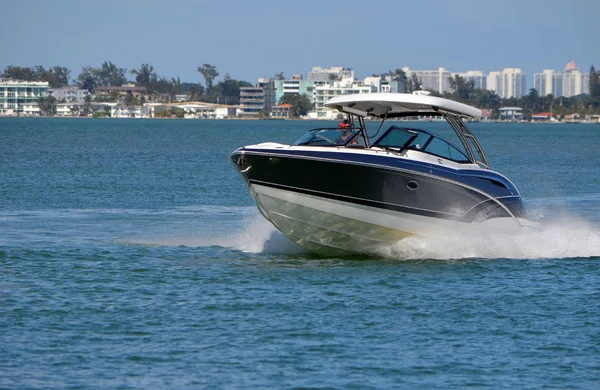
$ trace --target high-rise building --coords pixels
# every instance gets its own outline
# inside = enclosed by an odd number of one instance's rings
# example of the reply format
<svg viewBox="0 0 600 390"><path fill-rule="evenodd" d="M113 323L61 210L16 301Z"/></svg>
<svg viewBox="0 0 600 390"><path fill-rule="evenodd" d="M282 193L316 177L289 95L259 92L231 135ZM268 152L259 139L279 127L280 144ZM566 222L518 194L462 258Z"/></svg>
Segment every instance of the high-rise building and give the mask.
<svg viewBox="0 0 600 390"><path fill-rule="evenodd" d="M583 73L582 74L582 93L586 94L590 94L590 73L586 72L585 72Z"/></svg>
<svg viewBox="0 0 600 390"><path fill-rule="evenodd" d="M48 96L48 82L29 81L25 81L9 79L0 79L0 115L40 115L38 100Z"/></svg>
<svg viewBox="0 0 600 390"><path fill-rule="evenodd" d="M504 68L501 72L495 71L488 74L486 81L488 90L495 91L500 98L509 98L513 97L518 98L522 97L525 93L526 89L526 80L525 73L519 68Z"/></svg>
<svg viewBox="0 0 600 390"><path fill-rule="evenodd" d="M563 82L562 96L566 97L570 97L579 95L584 93L583 77L582 73L578 70L576 66L575 61L571 60L567 64L565 68L562 72L562 84ZM587 90L589 93L589 83L587 83Z"/></svg>
<svg viewBox="0 0 600 390"><path fill-rule="evenodd" d="M534 73L534 87L537 91L540 96L553 95L554 97L558 97L562 96L562 74L551 69L547 69L540 73Z"/></svg>
<svg viewBox="0 0 600 390"><path fill-rule="evenodd" d="M502 73L498 71L490 71L486 78L486 89L492 91L494 91L498 96L499 94L500 82Z"/></svg>
<svg viewBox="0 0 600 390"><path fill-rule="evenodd" d="M411 79L413 74L419 79L421 89L441 93L448 92L450 91L449 84L449 78L451 77L451 73L441 66L438 70L411 70L407 67L404 67L403 70L408 78Z"/></svg>
<svg viewBox="0 0 600 390"><path fill-rule="evenodd" d="M460 76L468 81L473 81L475 89L486 89L487 83L487 77L484 72L480 71L471 70L463 73L452 73L452 78L456 75Z"/></svg>
<svg viewBox="0 0 600 390"><path fill-rule="evenodd" d="M570 60L562 71L545 70L541 73L534 73L534 87L541 96L551 94L556 97L570 97L589 93L589 73L584 72L580 72L576 65L575 61Z"/></svg>

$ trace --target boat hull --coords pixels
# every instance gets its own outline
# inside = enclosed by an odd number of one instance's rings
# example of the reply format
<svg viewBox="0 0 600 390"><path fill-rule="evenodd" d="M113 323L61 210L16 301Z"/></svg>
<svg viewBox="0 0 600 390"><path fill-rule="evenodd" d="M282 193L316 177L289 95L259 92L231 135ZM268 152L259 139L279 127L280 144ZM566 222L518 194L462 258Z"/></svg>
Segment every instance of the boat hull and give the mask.
<svg viewBox="0 0 600 390"><path fill-rule="evenodd" d="M262 215L293 241L310 251L326 256L338 255L350 253L375 253L381 246L392 245L402 239L417 235L427 236L461 227L465 223L388 210L301 193L293 191L256 184L250 184L250 191Z"/></svg>
<svg viewBox="0 0 600 390"><path fill-rule="evenodd" d="M500 185L504 177L458 175L446 168L442 173L438 167L397 159L377 160L367 155L313 154L290 155L289 151L238 149L230 157L237 167L262 214L275 226L295 242L309 250L326 256L344 253L367 253L377 251L378 247L395 243L404 238L416 235L426 236L459 229L487 219L505 217L516 218L522 216L522 201L512 184Z"/></svg>

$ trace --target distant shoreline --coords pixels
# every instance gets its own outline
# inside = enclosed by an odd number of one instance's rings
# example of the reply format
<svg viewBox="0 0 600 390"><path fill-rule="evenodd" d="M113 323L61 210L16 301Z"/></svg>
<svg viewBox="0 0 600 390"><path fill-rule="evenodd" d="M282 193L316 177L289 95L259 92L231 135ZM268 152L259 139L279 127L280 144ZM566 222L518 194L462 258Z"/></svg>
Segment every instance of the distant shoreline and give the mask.
<svg viewBox="0 0 600 390"><path fill-rule="evenodd" d="M151 118L147 117L143 118L104 117L78 116L25 116L3 115L0 119L8 118L17 119L15 118L40 119L84 119L105 120L109 119L122 120L166 120L171 121L173 120L180 121L253 121L278 122L293 121L310 121L335 122L335 119L315 119L309 118L279 119L239 118L224 118L220 119L210 118L167 118L163 117L155 118ZM600 121L515 121L491 120L485 120L481 121L471 121L468 123L489 123L512 124L592 124L600 124ZM443 121L417 120L387 120L390 122L409 122L430 123L441 122ZM377 122L377 120L366 120Z"/></svg>

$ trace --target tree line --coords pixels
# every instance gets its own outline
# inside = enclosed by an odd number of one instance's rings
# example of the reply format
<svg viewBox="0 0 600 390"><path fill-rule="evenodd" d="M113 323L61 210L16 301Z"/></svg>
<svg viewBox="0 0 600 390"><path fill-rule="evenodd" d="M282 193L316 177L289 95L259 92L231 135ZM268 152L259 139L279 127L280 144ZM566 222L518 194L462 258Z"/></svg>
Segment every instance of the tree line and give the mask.
<svg viewBox="0 0 600 390"><path fill-rule="evenodd" d="M48 81L50 88L58 88L73 84L92 93L99 87L121 86L129 82L134 82L137 86L146 88L147 94L154 101L174 102L176 95L187 94L187 100L235 105L240 103L240 87L253 86L249 82L233 79L227 72L219 82L215 82L219 74L216 66L206 63L196 67L205 83L181 82L179 78L168 78L157 74L152 65L144 63L138 68L128 70L106 60L98 67L84 66L75 81L70 79L71 70L62 66L45 67L40 65L28 67L8 66L0 73L0 77L30 81ZM442 95L434 93L434 95L441 96L480 108L494 111L503 106L515 106L523 108L525 118L529 119L535 112L549 112L561 116L572 113L587 114L597 113L600 108L600 74L592 64L589 75L589 95L582 95L571 97L540 96L537 90L531 88L528 94L520 98L501 99L494 91L475 88L475 82L457 75L449 79L450 91ZM406 94L421 89L421 82L414 72L409 78L401 68L372 76L388 77L402 85ZM304 115L313 108L309 98L305 96L285 95L278 104L288 103L292 105L291 114L296 117ZM106 101L121 102L127 106L146 103L144 98L131 96L121 97L117 91L107 97L96 97ZM52 113L54 102L49 99L40 103L44 107L49 106L47 112ZM284 79L283 73L277 73L274 79ZM128 75L134 76L134 80L128 81Z"/></svg>
<svg viewBox="0 0 600 390"><path fill-rule="evenodd" d="M118 66L108 60L96 67L92 66L84 66L75 80L70 78L71 70L61 66L55 66L47 69L40 65L28 67L8 66L0 73L0 77L28 81L48 81L51 88L59 88L71 85L75 85L92 93L99 87L117 87L132 82L137 86L146 88L146 94L153 100L170 103L175 101L175 95L187 94L188 100L234 105L239 103L239 87L252 86L248 81L235 80L227 72L221 81L215 82L219 74L216 66L206 63L196 68L204 80L204 85L199 82L181 82L180 78L160 76L155 72L152 65L143 62L139 68L129 69ZM117 101L121 98L117 92L103 99L110 101ZM139 101L127 101L126 104L143 103ZM128 76L134 78L129 81Z"/></svg>
<svg viewBox="0 0 600 390"><path fill-rule="evenodd" d="M59 88L70 84L70 69L60 66L49 67L48 69L40 65L28 67L11 66L6 67L3 72L0 73L0 77L28 81L37 81L48 82L51 88Z"/></svg>

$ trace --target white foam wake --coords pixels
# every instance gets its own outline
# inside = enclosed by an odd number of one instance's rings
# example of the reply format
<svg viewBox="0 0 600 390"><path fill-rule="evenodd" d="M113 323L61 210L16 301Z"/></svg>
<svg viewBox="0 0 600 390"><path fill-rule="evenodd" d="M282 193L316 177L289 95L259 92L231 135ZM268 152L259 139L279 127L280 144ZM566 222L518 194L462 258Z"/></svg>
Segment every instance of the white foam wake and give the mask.
<svg viewBox="0 0 600 390"><path fill-rule="evenodd" d="M491 223L481 224L477 229L466 231L454 231L427 237L414 237L402 240L393 245L379 247L374 255L388 259L408 260L413 259L449 259L482 258L490 259L503 258L528 259L590 257L600 257L600 225L578 218L563 215L554 220L542 222L539 229L519 231L509 230ZM291 241L254 209L247 209L223 225L215 232L210 221L203 227L187 225L188 233L195 230L194 234L184 234L180 231L176 236L156 238L149 240L134 240L138 244L198 247L220 246L249 253L295 255L307 253L304 249ZM203 233L197 232L198 227Z"/></svg>
<svg viewBox="0 0 600 390"><path fill-rule="evenodd" d="M427 259L502 258L531 259L556 258L591 257L600 256L600 228L580 219L563 217L559 220L549 221L541 224L540 229L519 231L507 231L503 229L498 229L492 224L482 227L476 232L465 233L458 231L435 237L415 237L403 240L391 246L379 248L378 254L387 258L402 259Z"/></svg>

